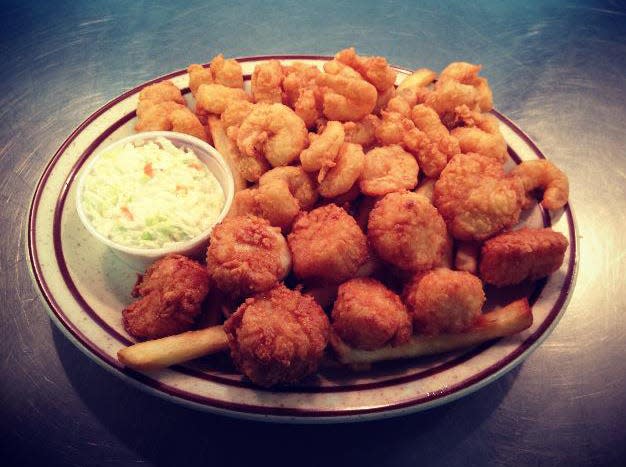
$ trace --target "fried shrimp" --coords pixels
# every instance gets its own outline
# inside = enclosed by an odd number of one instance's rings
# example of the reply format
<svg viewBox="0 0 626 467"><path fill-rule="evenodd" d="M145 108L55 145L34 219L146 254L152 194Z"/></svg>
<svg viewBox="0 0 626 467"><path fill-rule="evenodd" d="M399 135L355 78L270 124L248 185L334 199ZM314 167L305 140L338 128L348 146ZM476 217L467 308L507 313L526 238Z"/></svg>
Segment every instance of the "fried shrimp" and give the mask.
<svg viewBox="0 0 626 467"><path fill-rule="evenodd" d="M450 80L456 81L463 84L467 84L472 86L476 89L478 96L478 102L479 109L483 112L489 112L493 107L493 95L486 78L477 76L483 66L464 62L452 62L442 71L439 77L438 84Z"/></svg>
<svg viewBox="0 0 626 467"><path fill-rule="evenodd" d="M365 80L374 85L381 94L393 87L396 77L396 73L389 65L384 57L376 56L366 57L357 55L354 48L349 48L339 51L335 56L335 60L348 66L358 72Z"/></svg>
<svg viewBox="0 0 626 467"><path fill-rule="evenodd" d="M124 329L130 334L138 339L154 339L176 334L192 329L196 318L200 315L202 303L209 291L210 278L205 268L198 263L181 255L169 255L152 264L136 284L133 290L133 296L140 298L122 311Z"/></svg>
<svg viewBox="0 0 626 467"><path fill-rule="evenodd" d="M285 76L282 66L278 60L272 60L256 65L252 75L251 83L252 94L256 103L265 103L270 104L283 102L283 93L282 84Z"/></svg>
<svg viewBox="0 0 626 467"><path fill-rule="evenodd" d="M189 87L191 91L194 98L200 85L205 84L210 84L214 83L213 76L211 72L210 68L206 68L199 64L192 64L188 66L187 70L189 77Z"/></svg>
<svg viewBox="0 0 626 467"><path fill-rule="evenodd" d="M284 67L285 73L283 84L287 105L293 108L296 114L302 118L308 128L312 128L315 124L322 114L322 100L316 82L316 78L321 72L316 66L299 63L295 63L290 66Z"/></svg>
<svg viewBox="0 0 626 467"><path fill-rule="evenodd" d="M238 369L253 382L264 387L292 384L317 371L329 338L330 326L325 313L312 297L280 285L272 289L246 300L224 324L224 330L228 337L231 356Z"/></svg>
<svg viewBox="0 0 626 467"><path fill-rule="evenodd" d="M462 105L455 110L457 122L464 126L455 127L450 134L457 138L460 148L460 152L466 153L471 152L482 154L503 162L508 158L507 144L499 129L499 125L497 119L491 115L469 110L468 106Z"/></svg>
<svg viewBox="0 0 626 467"><path fill-rule="evenodd" d="M271 226L267 220L253 216L228 217L213 229L207 253L207 269L217 287L225 293L234 298L243 297L272 288L288 274L291 266L291 256L286 242L279 229Z"/></svg>
<svg viewBox="0 0 626 467"><path fill-rule="evenodd" d="M278 227L284 232L288 231L296 217L300 211L300 205L298 201L291 193L287 184L284 180L276 180L255 188L251 188L242 190L236 193L228 217L235 217L250 214L267 220L273 227Z"/></svg>
<svg viewBox="0 0 626 467"><path fill-rule="evenodd" d="M351 67L335 59L325 62L323 66L324 72L334 75L339 75L347 78L354 79L363 79L362 75Z"/></svg>
<svg viewBox="0 0 626 467"><path fill-rule="evenodd" d="M259 181L261 187L272 183L276 181L283 181L287 183L290 193L298 202L301 209L308 210L312 208L318 198L316 186L310 175L304 171L302 167L287 166L274 168L262 175Z"/></svg>
<svg viewBox="0 0 626 467"><path fill-rule="evenodd" d="M362 120L355 122L347 122L343 123L345 135L345 142L359 144L365 148L372 146L376 140L376 130L381 123L380 119L374 115L370 114L365 116Z"/></svg>
<svg viewBox="0 0 626 467"><path fill-rule="evenodd" d="M288 237L288 242L293 258L293 270L296 278L322 283L340 283L355 276L360 267L366 262L368 256L367 241L365 236L354 219L343 209L333 204L329 204L301 214L293 225L292 231Z"/></svg>
<svg viewBox="0 0 626 467"><path fill-rule="evenodd" d="M360 145L352 143L344 143L340 149L334 166L327 173L323 180L319 183L318 190L319 194L326 198L333 198L346 193L355 185L362 173L365 162L365 156Z"/></svg>
<svg viewBox="0 0 626 467"><path fill-rule="evenodd" d="M454 271L443 268L437 268L425 273L417 274L406 286L403 295L404 301L413 317L414 332L433 335L444 333L460 333L470 329L480 315L485 299L481 281L472 274L462 271Z"/></svg>
<svg viewBox="0 0 626 467"><path fill-rule="evenodd" d="M319 171L318 178L318 182L324 179L329 169L335 166L335 161L339 153L339 150L344 142L345 134L344 129L341 123L336 121L329 121L322 132L318 135L314 134L309 134L310 146L300 153L300 159L303 169L308 172L312 172Z"/></svg>
<svg viewBox="0 0 626 467"><path fill-rule="evenodd" d="M224 55L220 54L211 59L210 68L213 78L214 83L223 85L228 87L242 89L243 87L243 75L241 65L235 59L224 59Z"/></svg>
<svg viewBox="0 0 626 467"><path fill-rule="evenodd" d="M236 143L238 129L247 116L251 113L255 105L246 100L235 100L233 101L229 101L220 117L222 123L227 135L232 141Z"/></svg>
<svg viewBox="0 0 626 467"><path fill-rule="evenodd" d="M396 145L380 147L370 150L365 156L365 165L359 181L359 186L362 192L369 196L381 196L395 191L412 190L417 185L418 165L414 157L400 146Z"/></svg>
<svg viewBox="0 0 626 467"><path fill-rule="evenodd" d="M376 253L384 260L404 270L413 272L427 270L439 263L443 256L447 241L447 233L444 221L435 208L424 198L412 192L405 191L390 193L377 202L369 216L367 236Z"/></svg>
<svg viewBox="0 0 626 467"><path fill-rule="evenodd" d="M139 132L146 131L175 131L191 135L206 141L208 136L201 122L185 104L185 101L179 89L171 81L163 81L146 87L140 92L137 110L137 122L134 129Z"/></svg>
<svg viewBox="0 0 626 467"><path fill-rule="evenodd" d="M317 78L317 84L322 87L323 111L324 116L330 120L347 121L356 121L360 120L372 112L376 104L378 96L376 88L373 85L362 79L354 79L339 75L334 75L327 73L322 73Z"/></svg>
<svg viewBox="0 0 626 467"><path fill-rule="evenodd" d="M339 286L337 297L332 310L332 329L342 340L354 348L372 350L383 347L388 344L397 345L407 342L412 334L412 328L411 319L399 296L387 288L382 283L370 278L356 278L348 281Z"/></svg>
<svg viewBox="0 0 626 467"><path fill-rule="evenodd" d="M559 269L563 262L565 252L568 246L568 242L565 236L548 228L540 229L524 229L504 233L485 242L482 247L479 267L481 278L487 283L499 286L517 284L525 280L535 280L549 275Z"/></svg>
<svg viewBox="0 0 626 467"><path fill-rule="evenodd" d="M445 125L441 121L437 113L432 109L422 104L418 104L411 110L411 118L416 128L424 132L428 137L431 143L436 145L437 149L446 156L448 160L461 152L458 140L450 133Z"/></svg>
<svg viewBox="0 0 626 467"><path fill-rule="evenodd" d="M501 164L493 158L473 153L456 155L448 164L435 184L434 193L434 204L445 220L449 230L453 237L459 240L482 241L514 225L518 222L524 197L524 189L521 181L516 176L505 176Z"/></svg>
<svg viewBox="0 0 626 467"><path fill-rule="evenodd" d="M245 118L240 127L237 136L237 144L242 154L249 157L258 158L262 156L274 167L287 165L297 158L307 143L307 131L303 121L288 107L282 104L257 104L249 115Z"/></svg>
<svg viewBox="0 0 626 467"><path fill-rule="evenodd" d="M537 160L533 161L524 161L512 170L511 175L519 178L524 185L524 189L527 194L537 189L544 190L541 204L545 209L555 210L561 208L568 202L569 192L569 182L567 176L551 162L547 160ZM526 205L530 205L530 200L526 200Z"/></svg>
<svg viewBox="0 0 626 467"><path fill-rule="evenodd" d="M465 104L471 110L475 110L479 108L479 101L480 97L477 90L473 86L453 80L446 80L442 82L439 82L434 91L427 94L425 98L424 104L434 109L439 115L444 122L453 117L455 108Z"/></svg>
<svg viewBox="0 0 626 467"><path fill-rule="evenodd" d="M410 119L399 113L395 112L381 111L382 120L374 132L379 143L384 146L400 144L398 145L404 145L404 140L407 133L415 128L414 124Z"/></svg>
<svg viewBox="0 0 626 467"><path fill-rule="evenodd" d="M221 115L232 101L241 100L249 101L250 98L243 89L233 88L218 84L200 84L196 92L196 114L201 115L212 114Z"/></svg>

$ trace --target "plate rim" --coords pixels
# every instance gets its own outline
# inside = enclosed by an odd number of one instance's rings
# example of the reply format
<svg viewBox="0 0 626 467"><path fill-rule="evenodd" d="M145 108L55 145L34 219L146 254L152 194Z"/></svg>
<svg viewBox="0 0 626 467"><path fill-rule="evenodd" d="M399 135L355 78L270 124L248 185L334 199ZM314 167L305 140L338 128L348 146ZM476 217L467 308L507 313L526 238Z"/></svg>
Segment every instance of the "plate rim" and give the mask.
<svg viewBox="0 0 626 467"><path fill-rule="evenodd" d="M39 264L35 241L35 224L38 205L47 181L57 162L77 136L96 119L105 112L150 84L186 74L186 69L180 69L141 83L110 100L95 111L75 128L60 146L44 168L34 190L29 208L26 249L28 254L31 278L37 285L37 290L46 305L46 310L54 323L71 342L98 364L135 386L157 395L194 408L248 419L305 422L336 422L384 418L427 409L450 402L473 392L494 381L524 361L551 333L560 320L571 298L576 281L579 261L579 247L575 217L568 202L562 213L567 217L567 226L571 234L570 257L564 284L554 305L558 309L544 330L525 346L531 335L513 352L486 368L455 385L426 398L408 399L380 406L351 409L337 409L326 411L291 408L257 407L223 401L202 396L203 402L194 401L155 387L145 380L155 381L139 372L115 365L108 357L86 345L84 341L91 342L81 332L56 313L63 309L55 300L47 285ZM238 61L243 62L274 59L285 60L330 60L333 56L298 54L262 55L236 57ZM526 143L538 158L547 159L534 141L509 118L494 109L493 113ZM412 71L399 67L393 67L398 71L408 73ZM205 402L211 399L210 406ZM522 346L523 350L516 352Z"/></svg>

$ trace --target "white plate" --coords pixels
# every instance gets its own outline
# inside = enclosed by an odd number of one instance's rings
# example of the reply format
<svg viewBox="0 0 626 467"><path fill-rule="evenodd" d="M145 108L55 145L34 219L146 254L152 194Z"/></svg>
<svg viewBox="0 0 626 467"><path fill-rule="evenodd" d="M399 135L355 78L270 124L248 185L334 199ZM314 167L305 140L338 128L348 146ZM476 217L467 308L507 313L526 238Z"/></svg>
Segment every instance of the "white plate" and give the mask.
<svg viewBox="0 0 626 467"><path fill-rule="evenodd" d="M547 279L527 288L508 289L508 299L521 293L529 295L533 305L534 322L531 328L517 335L483 344L468 351L452 353L443 356L382 364L370 372L356 373L335 369L322 370L318 376L290 389L264 390L252 385L236 373L223 359L213 358L157 372L142 373L122 367L116 359L116 352L133 341L122 326L121 311L131 300L130 293L137 275L117 259L114 254L91 237L80 223L74 203L77 177L89 159L102 146L133 133L138 92L145 86L163 79L171 79L191 102L186 71L180 70L136 87L108 103L84 121L65 141L48 164L37 186L30 209L28 250L33 276L48 306L51 318L66 336L91 358L126 381L165 398L194 408L237 417L286 422L341 422L380 418L415 412L446 403L468 394L495 380L524 360L549 334L563 313L574 283L577 260L577 246L574 220L570 207L551 215L536 207L524 216L524 224L533 227L548 225L566 236L570 245L561 269ZM502 132L509 146L510 166L522 160L545 158L535 144L507 118L495 111L494 115L500 119ZM309 56L271 56L240 58L247 82L256 64L272 58L303 61L320 65L329 57ZM398 69L400 78L409 71Z"/></svg>

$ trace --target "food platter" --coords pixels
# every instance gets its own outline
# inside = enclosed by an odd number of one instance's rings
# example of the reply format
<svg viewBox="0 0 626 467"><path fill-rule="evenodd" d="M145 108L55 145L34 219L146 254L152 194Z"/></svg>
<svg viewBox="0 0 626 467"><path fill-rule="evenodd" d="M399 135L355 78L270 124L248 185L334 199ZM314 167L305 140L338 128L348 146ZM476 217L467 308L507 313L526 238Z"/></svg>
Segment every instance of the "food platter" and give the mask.
<svg viewBox="0 0 626 467"><path fill-rule="evenodd" d="M33 277L47 305L51 318L63 333L89 357L128 382L154 394L197 409L238 417L270 421L311 423L356 421L388 417L419 411L452 401L479 389L501 376L523 361L549 334L563 314L575 281L578 248L573 214L570 206L549 213L536 206L524 214L523 223L531 228L549 226L566 237L570 243L563 264L554 274L529 286L501 290L500 294L517 297L527 295L533 307L533 325L522 333L483 344L468 350L432 357L377 365L371 372L358 373L330 366L322 369L318 375L290 388L262 389L251 384L222 359L215 357L154 372L140 372L126 368L117 361L116 353L134 342L121 325L120 312L131 300L130 294L137 273L122 262L109 250L90 236L81 223L75 208L76 184L87 163L99 149L134 132L138 94L146 85L166 79L171 79L191 103L187 71L180 70L145 83L120 95L87 118L64 142L47 165L35 190L29 214L28 251ZM509 167L524 160L543 159L544 155L526 134L507 118L494 110L493 114L499 119L501 131L509 147ZM332 57L308 56L247 57L239 59L247 82L256 64L271 59L287 62L297 60L319 65ZM397 68L399 78L411 72Z"/></svg>

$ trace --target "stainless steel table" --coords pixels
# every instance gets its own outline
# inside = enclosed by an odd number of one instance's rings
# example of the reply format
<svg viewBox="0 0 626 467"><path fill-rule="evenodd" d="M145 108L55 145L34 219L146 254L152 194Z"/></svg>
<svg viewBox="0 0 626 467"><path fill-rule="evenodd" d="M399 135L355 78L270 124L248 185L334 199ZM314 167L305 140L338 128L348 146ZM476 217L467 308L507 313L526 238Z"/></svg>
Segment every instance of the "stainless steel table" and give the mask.
<svg viewBox="0 0 626 467"><path fill-rule="evenodd" d="M0 380L0 457L2 465L226 465L268 461L298 465L347 464L384 465L616 465L626 460L626 295L624 291L626 151L624 141L626 114L626 9L623 3L602 1L570 2L395 2L240 2L22 2L3 2L0 28L2 65L0 72L1 261ZM493 88L497 107L517 122L571 178L571 200L580 236L580 265L573 297L557 329L523 365L493 384L462 400L424 413L377 422L336 426L284 426L245 422L194 412L148 395L125 384L85 357L52 325L30 279L25 251L27 208L36 182L49 158L74 127L105 102L141 82L194 62L206 62L218 51L230 56L272 53L331 53L351 44L364 54L378 54L403 67L427 66L438 70L457 58L482 63Z"/></svg>

